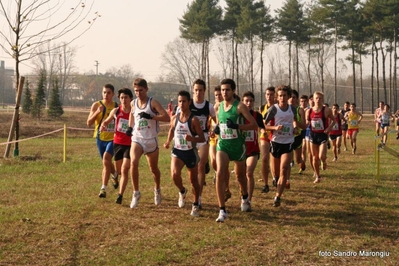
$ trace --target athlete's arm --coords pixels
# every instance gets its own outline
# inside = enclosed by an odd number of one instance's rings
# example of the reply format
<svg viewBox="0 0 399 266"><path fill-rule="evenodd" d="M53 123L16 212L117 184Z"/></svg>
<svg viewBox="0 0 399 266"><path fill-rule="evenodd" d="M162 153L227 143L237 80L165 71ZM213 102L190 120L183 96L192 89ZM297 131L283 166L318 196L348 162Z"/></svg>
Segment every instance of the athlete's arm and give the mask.
<svg viewBox="0 0 399 266"><path fill-rule="evenodd" d="M325 118L326 116L329 120L327 121L329 121L329 125L328 125L327 129L324 130L324 133L329 133L333 127L336 123L335 117L333 116L332 111L329 107L326 107L324 111L325 113Z"/></svg>
<svg viewBox="0 0 399 266"><path fill-rule="evenodd" d="M237 107L237 113L242 115L249 123L250 124L240 124L238 125L238 129L243 130L256 130L257 128L257 123L253 116L251 115L249 110L248 107L241 102L240 101Z"/></svg>
<svg viewBox="0 0 399 266"><path fill-rule="evenodd" d="M297 120L297 126L302 129L305 130L306 130L307 124L305 118L305 112L303 108L301 106L299 109L299 114L301 118L301 122L298 122Z"/></svg>
<svg viewBox="0 0 399 266"><path fill-rule="evenodd" d="M205 138L204 133L200 125L199 119L195 116L192 119L191 124L192 130L198 135L196 136L185 135L185 140L193 142L205 142L206 139Z"/></svg>
<svg viewBox="0 0 399 266"><path fill-rule="evenodd" d="M157 121L168 122L170 121L170 117L165 110L157 100L152 99L151 104L151 106L158 114L152 117L152 119Z"/></svg>
<svg viewBox="0 0 399 266"><path fill-rule="evenodd" d="M89 127L92 126L98 115L99 114L103 112L103 108L104 108L100 103L100 106L98 106L98 102L96 102L92 104L90 112L87 120L87 124Z"/></svg>
<svg viewBox="0 0 399 266"><path fill-rule="evenodd" d="M116 112L119 108L120 107L117 107L112 110L107 118L107 119L104 120L101 125L100 130L101 131L103 131L107 126L114 118L114 116Z"/></svg>
<svg viewBox="0 0 399 266"><path fill-rule="evenodd" d="M175 125L175 121L176 117L178 114L177 115L173 115L170 122L170 130L169 128L167 139L163 146L164 146L164 148L168 149L171 141L173 139L174 135Z"/></svg>

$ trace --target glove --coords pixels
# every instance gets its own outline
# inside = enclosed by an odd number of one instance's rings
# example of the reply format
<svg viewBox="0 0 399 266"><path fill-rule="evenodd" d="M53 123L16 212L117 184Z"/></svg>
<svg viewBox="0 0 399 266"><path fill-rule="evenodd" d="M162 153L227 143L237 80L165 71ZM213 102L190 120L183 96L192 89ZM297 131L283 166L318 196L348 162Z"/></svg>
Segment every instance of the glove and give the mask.
<svg viewBox="0 0 399 266"><path fill-rule="evenodd" d="M151 119L153 118L151 115L145 112L142 112L138 114L140 117L140 118Z"/></svg>
<svg viewBox="0 0 399 266"><path fill-rule="evenodd" d="M214 128L213 132L218 135L220 134L220 129L218 123Z"/></svg>
<svg viewBox="0 0 399 266"><path fill-rule="evenodd" d="M239 125L240 124L234 123L231 119L227 119L227 120L226 124L228 128L234 129L238 129Z"/></svg>
<svg viewBox="0 0 399 266"><path fill-rule="evenodd" d="M134 128L130 127L126 130L126 135L130 137L131 135L132 137L132 133L133 129Z"/></svg>

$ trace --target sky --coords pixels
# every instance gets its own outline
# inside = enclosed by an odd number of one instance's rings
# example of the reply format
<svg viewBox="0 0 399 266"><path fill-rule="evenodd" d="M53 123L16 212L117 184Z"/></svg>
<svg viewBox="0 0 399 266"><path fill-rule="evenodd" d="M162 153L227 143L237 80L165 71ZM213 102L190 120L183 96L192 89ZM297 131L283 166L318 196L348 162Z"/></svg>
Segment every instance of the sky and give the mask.
<svg viewBox="0 0 399 266"><path fill-rule="evenodd" d="M97 12L101 15L89 31L75 41L70 45L78 47L74 61L79 73L96 72L96 61L98 61L98 73L104 73L111 68L117 68L130 63L134 72L140 72L147 81L155 81L162 74L161 65L161 56L167 44L171 42L180 35L178 19L182 17L188 5L193 0L116 0L110 1L96 0L92 12ZM14 68L14 62L1 49L0 54L0 60L5 60L7 68ZM267 0L266 4L273 10L281 7L283 0ZM21 66L22 74L28 74L32 69L31 62L27 61ZM224 1L220 1L221 5L224 6Z"/></svg>

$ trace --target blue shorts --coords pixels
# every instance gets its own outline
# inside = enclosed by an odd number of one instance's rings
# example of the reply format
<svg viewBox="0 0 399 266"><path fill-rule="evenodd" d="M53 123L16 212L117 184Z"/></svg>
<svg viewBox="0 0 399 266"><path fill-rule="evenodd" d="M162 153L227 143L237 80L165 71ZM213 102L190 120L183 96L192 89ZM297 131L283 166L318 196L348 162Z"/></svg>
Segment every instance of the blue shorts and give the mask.
<svg viewBox="0 0 399 266"><path fill-rule="evenodd" d="M192 168L196 167L199 161L199 157L196 149L186 150L178 150L180 149L173 148L172 151L172 157L178 158L179 159L183 161L187 168Z"/></svg>
<svg viewBox="0 0 399 266"><path fill-rule="evenodd" d="M115 155L114 154L113 141L102 141L97 138L96 137L96 142L99 153L101 158L103 159L104 153L106 152L112 155L111 156Z"/></svg>

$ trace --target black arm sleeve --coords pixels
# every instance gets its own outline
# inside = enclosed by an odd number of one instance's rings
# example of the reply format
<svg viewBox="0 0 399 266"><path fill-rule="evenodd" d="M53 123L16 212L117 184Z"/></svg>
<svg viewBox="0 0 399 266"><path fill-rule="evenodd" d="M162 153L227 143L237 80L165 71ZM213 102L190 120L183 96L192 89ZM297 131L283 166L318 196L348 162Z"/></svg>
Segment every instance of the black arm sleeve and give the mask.
<svg viewBox="0 0 399 266"><path fill-rule="evenodd" d="M264 129L265 128L262 116L259 112L255 111L257 113L256 117L256 121L258 126L259 127Z"/></svg>

